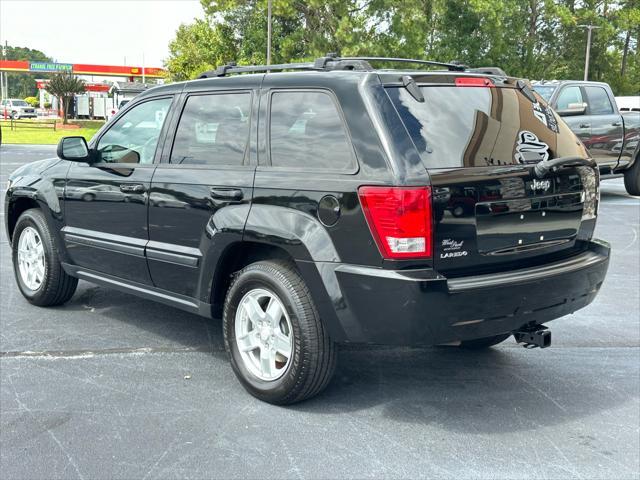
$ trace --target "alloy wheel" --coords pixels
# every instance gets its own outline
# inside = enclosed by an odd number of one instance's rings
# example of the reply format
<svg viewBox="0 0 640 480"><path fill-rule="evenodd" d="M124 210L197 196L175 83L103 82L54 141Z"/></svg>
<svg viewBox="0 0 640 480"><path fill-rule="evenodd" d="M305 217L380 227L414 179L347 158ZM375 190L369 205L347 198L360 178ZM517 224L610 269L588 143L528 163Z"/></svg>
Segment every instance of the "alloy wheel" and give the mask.
<svg viewBox="0 0 640 480"><path fill-rule="evenodd" d="M42 240L37 230L32 227L26 227L20 234L18 246L18 264L20 276L25 286L31 290L35 291L39 289L43 282L45 277L45 255Z"/></svg>
<svg viewBox="0 0 640 480"><path fill-rule="evenodd" d="M235 318L235 342L245 367L255 376L264 381L273 381L279 379L286 371L290 364L293 351L293 332L289 316L281 300L274 293L261 288L251 290L244 295L239 304Z"/></svg>

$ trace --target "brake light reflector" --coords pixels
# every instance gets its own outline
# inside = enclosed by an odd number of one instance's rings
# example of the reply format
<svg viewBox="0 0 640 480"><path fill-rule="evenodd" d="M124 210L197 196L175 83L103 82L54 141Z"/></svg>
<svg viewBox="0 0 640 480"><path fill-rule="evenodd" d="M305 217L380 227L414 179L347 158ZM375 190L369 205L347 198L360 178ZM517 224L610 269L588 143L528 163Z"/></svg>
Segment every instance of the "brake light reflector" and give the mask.
<svg viewBox="0 0 640 480"><path fill-rule="evenodd" d="M375 241L383 257L388 259L421 258L431 257L432 251L432 223L431 192L430 187L404 187L364 186L359 188L359 197L368 224Z"/></svg>
<svg viewBox="0 0 640 480"><path fill-rule="evenodd" d="M495 87L495 85L489 78L481 77L457 77L455 80L455 85L458 87Z"/></svg>

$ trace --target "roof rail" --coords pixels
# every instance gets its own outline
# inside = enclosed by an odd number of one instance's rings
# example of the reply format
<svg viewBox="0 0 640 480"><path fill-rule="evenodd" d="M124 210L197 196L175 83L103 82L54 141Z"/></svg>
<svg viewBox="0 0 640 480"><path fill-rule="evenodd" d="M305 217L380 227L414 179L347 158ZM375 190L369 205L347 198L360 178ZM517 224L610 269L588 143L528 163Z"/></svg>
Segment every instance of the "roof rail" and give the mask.
<svg viewBox="0 0 640 480"><path fill-rule="evenodd" d="M213 70L202 73L198 78L224 77L228 74L235 73L252 73L273 71L280 70L318 70L312 62L281 64L263 65L237 66L236 62L231 62L225 65L220 66Z"/></svg>
<svg viewBox="0 0 640 480"><path fill-rule="evenodd" d="M368 71L373 69L369 62L374 61L380 61L410 63L422 64L427 65L445 67L449 70L460 71L464 71L466 66L459 64L412 59L385 57L339 57L334 53L330 53L325 56L317 58L314 62L292 63L284 64L262 65L238 66L235 62L231 62L225 65L220 66L215 69L202 73L199 78L223 77L228 74L239 73L252 73L276 71L289 70L306 70L317 71L340 70L353 70Z"/></svg>
<svg viewBox="0 0 640 480"><path fill-rule="evenodd" d="M428 60L412 59L389 57L341 57L340 60L360 60L369 62L376 61L380 61L404 63L411 63L435 66L444 67L451 71L463 71L467 69L466 65L461 64L432 61Z"/></svg>

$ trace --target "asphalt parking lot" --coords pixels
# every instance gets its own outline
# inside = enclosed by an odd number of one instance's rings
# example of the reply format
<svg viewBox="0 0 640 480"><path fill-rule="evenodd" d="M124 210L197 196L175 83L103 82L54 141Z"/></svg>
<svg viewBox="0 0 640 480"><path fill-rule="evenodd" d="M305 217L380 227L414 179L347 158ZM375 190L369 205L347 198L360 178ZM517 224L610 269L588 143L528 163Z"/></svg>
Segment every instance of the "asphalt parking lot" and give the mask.
<svg viewBox="0 0 640 480"><path fill-rule="evenodd" d="M466 352L451 348L351 348L340 351L338 370L327 391L311 401L288 408L269 406L250 397L235 379L222 346L220 322L208 320L141 299L81 282L73 299L63 307L43 310L29 305L14 286L9 247L3 229L0 242L0 468L2 478L370 478L640 478L640 198L627 196L620 179L603 182L597 236L612 243L613 254L607 280L595 302L582 311L551 323L554 345L547 350L526 350L511 341L485 352ZM7 174L27 162L54 155L54 147L14 146L0 146L0 176L3 203Z"/></svg>

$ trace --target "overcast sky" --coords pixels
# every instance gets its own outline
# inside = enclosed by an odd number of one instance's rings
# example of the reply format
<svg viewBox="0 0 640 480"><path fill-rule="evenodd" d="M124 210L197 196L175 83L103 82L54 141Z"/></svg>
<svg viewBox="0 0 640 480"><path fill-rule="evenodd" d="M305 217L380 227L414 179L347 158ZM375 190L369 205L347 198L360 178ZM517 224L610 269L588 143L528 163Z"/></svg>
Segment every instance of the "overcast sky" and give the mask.
<svg viewBox="0 0 640 480"><path fill-rule="evenodd" d="M195 17L204 17L201 5L198 0L29 0L0 0L0 40L3 45L7 40L10 45L38 49L59 62L116 65L122 65L126 58L127 65L141 65L143 52L146 67L163 67L163 61L168 55L168 45L180 23L191 23Z"/></svg>

